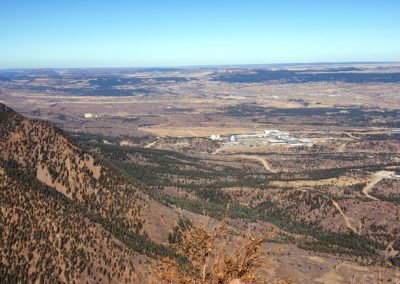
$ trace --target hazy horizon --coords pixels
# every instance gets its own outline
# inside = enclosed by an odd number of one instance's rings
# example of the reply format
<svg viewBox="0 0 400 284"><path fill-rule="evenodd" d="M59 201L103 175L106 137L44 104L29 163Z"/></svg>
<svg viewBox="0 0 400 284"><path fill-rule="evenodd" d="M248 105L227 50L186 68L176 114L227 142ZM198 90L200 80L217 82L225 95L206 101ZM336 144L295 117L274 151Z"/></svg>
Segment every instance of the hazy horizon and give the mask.
<svg viewBox="0 0 400 284"><path fill-rule="evenodd" d="M178 69L191 68L210 68L233 67L262 67L266 67L305 66L318 66L341 65L363 65L386 64L400 64L400 60L398 61L348 61L326 62L287 62L265 63L258 63L248 64L244 63L240 64L216 64L194 65L160 65L138 66L95 66L91 67L87 66L77 66L65 67L61 66L51 67L22 67L0 68L0 70L6 71L7 70L19 70L52 69L56 70L69 69L165 69L174 68Z"/></svg>

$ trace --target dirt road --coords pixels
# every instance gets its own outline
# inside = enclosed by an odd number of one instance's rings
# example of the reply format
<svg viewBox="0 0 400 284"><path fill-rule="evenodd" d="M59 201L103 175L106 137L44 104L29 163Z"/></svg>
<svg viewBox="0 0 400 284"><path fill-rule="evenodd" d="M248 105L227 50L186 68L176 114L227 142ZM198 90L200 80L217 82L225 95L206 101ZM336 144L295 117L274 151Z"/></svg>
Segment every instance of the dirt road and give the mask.
<svg viewBox="0 0 400 284"><path fill-rule="evenodd" d="M150 148L156 145L157 141L152 141L154 142L151 142L144 146L143 148Z"/></svg>
<svg viewBox="0 0 400 284"><path fill-rule="evenodd" d="M362 140L360 138L355 136L351 133L346 133L347 136L355 140Z"/></svg>
<svg viewBox="0 0 400 284"><path fill-rule="evenodd" d="M378 201L379 199L371 195L370 196L370 192L374 187L377 184L382 180L385 179L391 179L394 177L394 173L393 172L385 171L381 171L376 173L375 174L375 178L363 188L362 193L367 197L372 200Z"/></svg>
<svg viewBox="0 0 400 284"><path fill-rule="evenodd" d="M339 204L334 200L328 196L327 195L323 195L325 196L331 200L333 205L339 212L339 213L342 217L345 223L346 227L354 233L357 234L359 234L358 230L351 224L350 220L353 220L347 216L343 211ZM306 190L302 189L296 189L303 192L306 192Z"/></svg>
<svg viewBox="0 0 400 284"><path fill-rule="evenodd" d="M277 170L272 168L268 161L264 158L259 156L253 155L239 155L236 157L242 158L255 160L261 162L264 167L266 170L267 171L273 173L277 173Z"/></svg>
<svg viewBox="0 0 400 284"><path fill-rule="evenodd" d="M349 229L356 234L360 234L359 233L355 227L351 224L350 219L343 211L338 203L332 199L331 200L332 202L335 207L339 212L343 218L344 221L348 229Z"/></svg>

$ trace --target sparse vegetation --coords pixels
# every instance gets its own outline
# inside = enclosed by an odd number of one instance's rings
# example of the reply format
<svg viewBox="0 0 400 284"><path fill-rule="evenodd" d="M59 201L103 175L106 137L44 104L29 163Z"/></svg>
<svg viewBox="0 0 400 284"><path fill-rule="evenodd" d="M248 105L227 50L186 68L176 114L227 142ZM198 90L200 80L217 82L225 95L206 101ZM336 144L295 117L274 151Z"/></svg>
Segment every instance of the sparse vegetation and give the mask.
<svg viewBox="0 0 400 284"><path fill-rule="evenodd" d="M159 277L169 283L205 283L231 283L231 281L238 281L238 283L276 283L268 281L266 276L260 276L257 271L265 261L261 247L264 238L250 238L243 240L230 241L232 233L226 223L226 218L217 225L210 229L200 225L194 225L189 222L181 219L174 231L180 236L173 239L173 246L179 255L186 260L183 264L169 258L163 259L159 262ZM279 283L288 283L281 280Z"/></svg>
<svg viewBox="0 0 400 284"><path fill-rule="evenodd" d="M368 274L375 276L385 266L381 279L394 282L394 267L399 265L399 248L397 237L400 232L398 181L393 174L374 183L377 171L400 173L398 134L400 118L398 98L398 66L388 65L381 68L367 65L351 67L305 66L277 67L275 71L259 68L174 69L136 70L121 69L97 71L45 70L0 71L0 97L29 116L52 121L69 134L48 123L26 119L0 104L0 179L2 215L0 219L1 260L0 275L7 282L97 282L145 283L149 279L160 282L153 270L146 271L164 258L164 279L176 275L181 279L195 278L202 283L238 278L236 261L243 259L232 246L236 245L246 251L247 235L263 236L255 247L270 258L272 264L261 261L260 276L287 274L311 282L330 273L343 275L344 279L361 279ZM279 129L293 133L294 137L313 139L311 147L288 147L269 144L248 146L223 146L223 142L207 139L212 134L228 135L265 129ZM212 255L217 257L219 277L209 266L204 274L187 254L193 246L200 254L202 242L188 241L194 236L215 236L218 226L211 225L225 218L226 232L216 243L226 244L226 250L218 245ZM76 103L64 104L72 94ZM83 116L87 111L94 115L89 120ZM101 96L94 105L92 96ZM370 184L369 196L363 191ZM271 170L259 161L266 161Z"/></svg>

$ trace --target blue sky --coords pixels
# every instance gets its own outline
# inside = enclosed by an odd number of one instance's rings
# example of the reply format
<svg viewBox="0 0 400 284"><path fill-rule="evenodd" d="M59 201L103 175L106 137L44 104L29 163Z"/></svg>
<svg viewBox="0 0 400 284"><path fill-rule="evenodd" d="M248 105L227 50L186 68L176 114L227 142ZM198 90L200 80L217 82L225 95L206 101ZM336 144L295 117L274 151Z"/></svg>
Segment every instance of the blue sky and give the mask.
<svg viewBox="0 0 400 284"><path fill-rule="evenodd" d="M0 0L0 68L29 67L114 67L234 64L346 61L400 61L400 1L396 0L249 0L189 0L183 1L153 0L131 1L115 0L68 0Z"/></svg>

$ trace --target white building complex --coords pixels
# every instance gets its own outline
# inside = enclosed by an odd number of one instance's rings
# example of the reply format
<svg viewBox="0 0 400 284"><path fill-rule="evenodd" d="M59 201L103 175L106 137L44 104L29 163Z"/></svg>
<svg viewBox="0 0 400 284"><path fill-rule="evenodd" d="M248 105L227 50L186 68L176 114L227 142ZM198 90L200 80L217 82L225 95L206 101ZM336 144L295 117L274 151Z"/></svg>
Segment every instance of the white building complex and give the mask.
<svg viewBox="0 0 400 284"><path fill-rule="evenodd" d="M312 140L305 138L298 138L291 136L288 132L284 132L279 130L266 130L262 131L258 131L247 134L233 134L227 135L224 139L219 135L211 135L210 140L226 141L224 143L225 146L233 146L237 145L242 146L253 146L270 144L275 145L287 145L292 147L296 147L307 146L312 145Z"/></svg>

